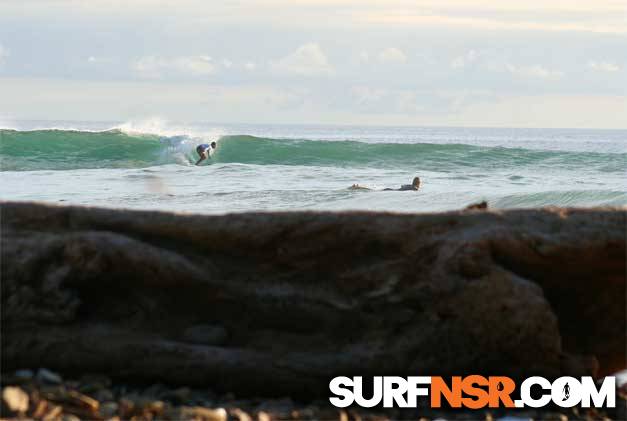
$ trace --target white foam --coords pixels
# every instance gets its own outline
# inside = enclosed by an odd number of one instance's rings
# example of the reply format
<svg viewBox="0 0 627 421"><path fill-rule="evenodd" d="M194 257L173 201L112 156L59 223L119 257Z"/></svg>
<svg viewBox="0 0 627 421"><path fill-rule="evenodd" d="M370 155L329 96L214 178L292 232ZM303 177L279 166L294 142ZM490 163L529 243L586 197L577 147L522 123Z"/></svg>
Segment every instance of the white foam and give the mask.
<svg viewBox="0 0 627 421"><path fill-rule="evenodd" d="M128 121L110 128L112 130L117 129L127 134L133 135L142 134L151 134L168 137L181 136L186 136L197 139L206 140L216 140L225 134L225 130L219 127L199 130L186 125L174 124L161 117L152 117L144 119Z"/></svg>
<svg viewBox="0 0 627 421"><path fill-rule="evenodd" d="M227 132L224 128L216 127L199 129L188 125L178 123L174 124L163 118L159 117L149 117L144 119L130 120L122 123L84 122L71 122L21 121L0 120L0 129L27 131L52 130L97 133L118 130L129 135L138 135L147 134L167 137L186 136L191 139L204 141L213 140L217 140Z"/></svg>

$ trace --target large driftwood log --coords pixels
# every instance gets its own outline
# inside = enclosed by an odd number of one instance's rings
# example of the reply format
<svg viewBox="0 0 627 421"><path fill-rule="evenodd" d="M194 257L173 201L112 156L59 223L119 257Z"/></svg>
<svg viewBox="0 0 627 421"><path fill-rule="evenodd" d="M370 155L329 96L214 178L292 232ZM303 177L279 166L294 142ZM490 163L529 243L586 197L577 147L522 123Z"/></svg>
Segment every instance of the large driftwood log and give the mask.
<svg viewBox="0 0 627 421"><path fill-rule="evenodd" d="M598 359L601 374L625 367L625 261L626 211L622 209L571 210L556 209L405 215L378 213L280 213L203 216L16 203L1 204L2 287L2 369L43 366L67 373L103 372L122 379L203 385L240 394L279 395L327 395L328 380L335 375L401 374L406 375L489 373L515 376L589 374Z"/></svg>

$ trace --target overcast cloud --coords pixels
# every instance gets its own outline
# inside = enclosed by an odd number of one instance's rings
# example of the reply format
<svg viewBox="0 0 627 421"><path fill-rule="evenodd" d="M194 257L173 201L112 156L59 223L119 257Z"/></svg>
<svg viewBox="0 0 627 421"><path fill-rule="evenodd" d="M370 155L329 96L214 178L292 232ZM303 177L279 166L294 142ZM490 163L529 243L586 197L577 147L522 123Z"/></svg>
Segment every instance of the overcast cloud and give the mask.
<svg viewBox="0 0 627 421"><path fill-rule="evenodd" d="M627 116L627 0L570 1L402 0L395 2L367 0L287 0L210 2L197 0L89 0L5 0L0 3L0 119L130 120L152 117L189 121L272 123L308 123L626 128Z"/></svg>

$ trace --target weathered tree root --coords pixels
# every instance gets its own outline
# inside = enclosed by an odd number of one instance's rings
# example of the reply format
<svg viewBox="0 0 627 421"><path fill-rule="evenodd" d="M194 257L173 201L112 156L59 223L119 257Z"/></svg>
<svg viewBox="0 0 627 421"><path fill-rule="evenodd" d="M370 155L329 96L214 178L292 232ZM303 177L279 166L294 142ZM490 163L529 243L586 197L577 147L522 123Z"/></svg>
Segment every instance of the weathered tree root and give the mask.
<svg viewBox="0 0 627 421"><path fill-rule="evenodd" d="M592 374L598 367L601 375L625 367L625 275L626 211L622 209L557 209L467 212L413 215L374 213L281 213L202 216L5 202L1 205L2 311L2 363L4 369L44 366L66 373L104 372L115 378L213 386L243 394L325 396L329 379L336 375L402 374L497 374L518 377Z"/></svg>

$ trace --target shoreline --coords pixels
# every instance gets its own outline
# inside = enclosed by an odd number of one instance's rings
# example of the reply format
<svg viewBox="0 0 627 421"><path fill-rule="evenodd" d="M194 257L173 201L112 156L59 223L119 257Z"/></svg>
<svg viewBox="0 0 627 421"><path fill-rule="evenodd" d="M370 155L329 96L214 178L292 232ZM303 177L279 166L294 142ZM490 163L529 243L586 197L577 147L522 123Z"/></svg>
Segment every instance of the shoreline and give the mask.
<svg viewBox="0 0 627 421"><path fill-rule="evenodd" d="M82 419L115 421L128 419L143 420L157 419L170 420L235 421L314 420L365 421L410 420L422 421L437 420L479 420L492 421L500 419L533 420L560 420L587 421L591 419L622 420L627 412L627 384L618 389L616 409L597 409L548 407L540 409L527 408L512 410L499 409L467 410L418 408L414 409L386 409L378 407L369 409L354 407L343 409L334 408L326 400L302 401L294 400L288 396L273 399L257 397L238 397L231 394L217 394L210 389L196 389L185 387L173 387L158 383L143 386L113 382L105 375L87 375L74 379L64 379L58 374L45 369L35 370L24 370L11 374L3 374L3 402L2 415L18 419L34 419L39 420L60 419L71 421Z"/></svg>

